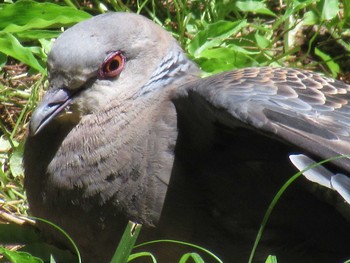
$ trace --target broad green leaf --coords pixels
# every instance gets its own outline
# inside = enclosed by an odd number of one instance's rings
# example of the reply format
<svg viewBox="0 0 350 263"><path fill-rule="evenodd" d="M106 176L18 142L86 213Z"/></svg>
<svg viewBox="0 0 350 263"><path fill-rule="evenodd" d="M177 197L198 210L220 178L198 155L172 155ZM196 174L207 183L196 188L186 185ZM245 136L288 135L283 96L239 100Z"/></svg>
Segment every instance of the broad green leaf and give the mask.
<svg viewBox="0 0 350 263"><path fill-rule="evenodd" d="M188 53L194 57L199 57L201 53L205 50L216 46L220 46L227 38L231 37L240 31L240 30L247 25L246 19L233 22L225 21L220 21L214 24L210 24L202 31L197 34L188 45Z"/></svg>
<svg viewBox="0 0 350 263"><path fill-rule="evenodd" d="M257 33L255 34L255 38L257 45L260 47L258 48L264 49L271 45L271 41L263 36Z"/></svg>
<svg viewBox="0 0 350 263"><path fill-rule="evenodd" d="M31 29L37 29L53 27L57 28L57 27L65 25L71 25L91 17L88 13L75 9L71 7L63 6L47 2L40 3L32 1L19 1L13 4L8 4L2 5L2 9L0 9L0 30L7 32L19 32Z"/></svg>
<svg viewBox="0 0 350 263"><path fill-rule="evenodd" d="M214 48L206 50L201 54L201 58L223 59L228 62L233 61L231 60L236 59L241 56L246 57L246 55L258 54L260 52L258 51L250 51L243 48L239 46L231 44L227 47L222 47Z"/></svg>
<svg viewBox="0 0 350 263"><path fill-rule="evenodd" d="M195 61L200 65L200 66L202 70L211 74L206 74L204 75L209 75L226 71L242 67L249 66L252 64L250 63L251 59L249 56L241 55L235 55L237 56L218 59L219 58L205 59L199 59Z"/></svg>
<svg viewBox="0 0 350 263"><path fill-rule="evenodd" d="M337 15L339 11L339 1L337 0L322 0L320 1L319 1L317 6L318 6L320 14L321 21L325 21L330 20L337 16Z"/></svg>
<svg viewBox="0 0 350 263"><path fill-rule="evenodd" d="M253 49L249 50L240 46L241 45L231 44L227 46L231 51L235 51L243 54L252 55L256 55L260 53L260 51L256 49L255 50Z"/></svg>
<svg viewBox="0 0 350 263"><path fill-rule="evenodd" d="M23 47L19 41L11 34L6 32L0 32L0 52L5 54L25 63L41 73L46 74L46 70L40 65L38 61L34 56L29 48L25 47Z"/></svg>
<svg viewBox="0 0 350 263"><path fill-rule="evenodd" d="M34 257L26 252L16 251L9 250L3 247L0 247L0 254L1 254L12 263L43 263L43 261L41 259Z"/></svg>
<svg viewBox="0 0 350 263"><path fill-rule="evenodd" d="M252 12L254 13L267 15L276 16L272 11L268 9L263 1L252 0L248 0L246 1L238 1L236 2L236 6L243 12Z"/></svg>
<svg viewBox="0 0 350 263"><path fill-rule="evenodd" d="M21 142L14 150L10 157L9 163L11 172L14 177L22 176L24 173L23 167L22 164L23 154L24 146L24 142Z"/></svg>
<svg viewBox="0 0 350 263"><path fill-rule="evenodd" d="M22 40L42 39L48 39L57 38L60 33L61 35L62 31L58 30L27 30L22 32L17 32L15 35Z"/></svg>
<svg viewBox="0 0 350 263"><path fill-rule="evenodd" d="M319 18L315 12L311 10L312 11L308 11L304 14L303 19L303 25L306 26L311 26L315 25L319 22Z"/></svg>

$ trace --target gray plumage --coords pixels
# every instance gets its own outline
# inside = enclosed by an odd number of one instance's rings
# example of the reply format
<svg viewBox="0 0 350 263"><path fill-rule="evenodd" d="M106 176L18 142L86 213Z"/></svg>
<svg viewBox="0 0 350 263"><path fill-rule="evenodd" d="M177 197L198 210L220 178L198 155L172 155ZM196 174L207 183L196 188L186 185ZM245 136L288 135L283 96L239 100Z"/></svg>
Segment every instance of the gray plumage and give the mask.
<svg viewBox="0 0 350 263"><path fill-rule="evenodd" d="M300 152L318 160L349 153L350 109L348 105L350 85L304 70L266 67L241 69L202 79L198 67L188 59L171 35L144 17L126 13L108 13L82 22L63 33L56 41L48 58L50 87L32 118L24 156L25 184L31 211L33 215L51 220L67 230L77 242L82 252L84 262L108 262L127 221L131 220L151 227L142 231L141 239L158 238L175 238L197 243L211 249L228 262L241 262L247 258L263 214L272 198L284 181L294 172L287 159L289 153ZM271 219L257 257L262 262L268 254L276 254L282 262L336 262L350 257L348 245L350 240L349 207L336 193L317 189L309 182L299 180L287 193ZM350 158L334 160L330 168L345 174L350 172ZM44 234L51 239L64 243L64 239L46 225L38 224ZM175 257L165 248L154 247L163 263ZM348 176L337 180L340 195L349 193ZM325 192L333 197L323 202Z"/></svg>

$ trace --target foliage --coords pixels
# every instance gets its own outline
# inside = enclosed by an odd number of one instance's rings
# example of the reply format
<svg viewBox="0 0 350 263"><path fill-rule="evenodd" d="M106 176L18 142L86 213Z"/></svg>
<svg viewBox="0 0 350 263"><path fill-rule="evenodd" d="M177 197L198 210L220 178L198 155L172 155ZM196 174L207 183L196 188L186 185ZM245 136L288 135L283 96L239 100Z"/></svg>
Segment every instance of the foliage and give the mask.
<svg viewBox="0 0 350 263"><path fill-rule="evenodd" d="M243 67L267 65L301 67L324 72L332 76L345 80L350 80L349 47L350 19L350 1L326 0L286 0L282 1L262 0L236 0L232 1L220 0L200 0L186 1L182 0L162 1L135 0L121 1L116 0L98 1L67 0L63 1L15 1L8 0L0 5L0 172L0 218L8 223L13 214L21 215L26 214L27 207L26 198L23 189L23 171L21 166L23 147L23 140L28 124L28 118L42 95L46 80L45 60L53 39L59 35L62 30L93 15L110 11L130 11L143 14L162 26L172 33L194 61L200 65L206 75ZM180 260L197 259L197 254L187 254ZM275 257L270 257L266 262L276 262ZM144 256L153 257L145 252Z"/></svg>
<svg viewBox="0 0 350 263"><path fill-rule="evenodd" d="M79 1L65 1L66 6L47 2L41 3L30 1L20 1L0 5L0 49L3 54L0 66L6 62L4 54L10 56L31 66L34 70L44 73L44 61L50 45L48 41L58 35L61 27L67 27L91 16L85 10L93 14L109 11L119 11L124 10L137 12L148 16L174 34L192 58L201 65L206 72L214 73L240 67L259 65L303 65L309 68L325 67L335 78L342 68L347 69L346 58L348 54L341 52L330 54L329 46L337 45L343 51L349 51L349 46L347 42L349 29L349 12L345 7L349 5L348 0L341 3L336 0L324 0L286 1L279 4L274 1L259 1L255 0L243 1L178 1L129 1L125 4L112 1L95 1L86 5ZM310 64L303 61L309 58ZM339 67L339 63L346 64Z"/></svg>
<svg viewBox="0 0 350 263"><path fill-rule="evenodd" d="M39 3L31 1L19 1L13 4L1 4L0 9L0 52L5 55L10 56L30 66L35 70L43 74L47 74L43 66L46 58L46 53L48 44L47 40L58 36L60 32L59 28L74 24L90 17L89 14L71 7L61 6L51 3ZM4 55L0 64L5 64ZM28 43L30 46L23 46L22 43Z"/></svg>
<svg viewBox="0 0 350 263"><path fill-rule="evenodd" d="M28 253L19 251L14 251L1 247L0 248L0 254L4 255L5 258L9 260L13 263L42 263L44 262L40 259L33 256Z"/></svg>
<svg viewBox="0 0 350 263"><path fill-rule="evenodd" d="M129 259L129 255L130 255L138 236L141 230L142 225L141 224L137 224L130 221L129 221L127 226L124 232L120 242L111 261L111 263L122 263L130 261ZM141 255L139 256L143 256L145 255ZM133 257L136 258L136 256Z"/></svg>

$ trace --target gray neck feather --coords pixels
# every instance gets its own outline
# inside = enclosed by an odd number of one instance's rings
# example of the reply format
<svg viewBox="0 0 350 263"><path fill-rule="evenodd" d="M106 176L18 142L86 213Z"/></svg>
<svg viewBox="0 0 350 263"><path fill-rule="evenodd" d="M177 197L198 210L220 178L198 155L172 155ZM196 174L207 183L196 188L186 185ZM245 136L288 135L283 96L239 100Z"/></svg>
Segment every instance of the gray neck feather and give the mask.
<svg viewBox="0 0 350 263"><path fill-rule="evenodd" d="M190 79L196 79L199 75L200 71L196 64L189 60L178 45L175 42L167 54L162 60L159 65L154 72L149 80L139 91L136 95L137 97L162 88L171 84L180 84L184 83Z"/></svg>

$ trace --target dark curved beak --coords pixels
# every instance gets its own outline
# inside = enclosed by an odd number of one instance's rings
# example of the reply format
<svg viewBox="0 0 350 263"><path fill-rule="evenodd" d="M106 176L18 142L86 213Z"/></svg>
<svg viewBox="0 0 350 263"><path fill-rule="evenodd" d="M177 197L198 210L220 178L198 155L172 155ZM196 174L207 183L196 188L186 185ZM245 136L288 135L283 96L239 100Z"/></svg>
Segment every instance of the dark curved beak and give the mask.
<svg viewBox="0 0 350 263"><path fill-rule="evenodd" d="M65 89L52 89L47 91L42 100L40 104L36 109L32 115L30 123L30 136L34 136L43 129L46 125L63 111L67 105L71 102L72 98L72 92Z"/></svg>

